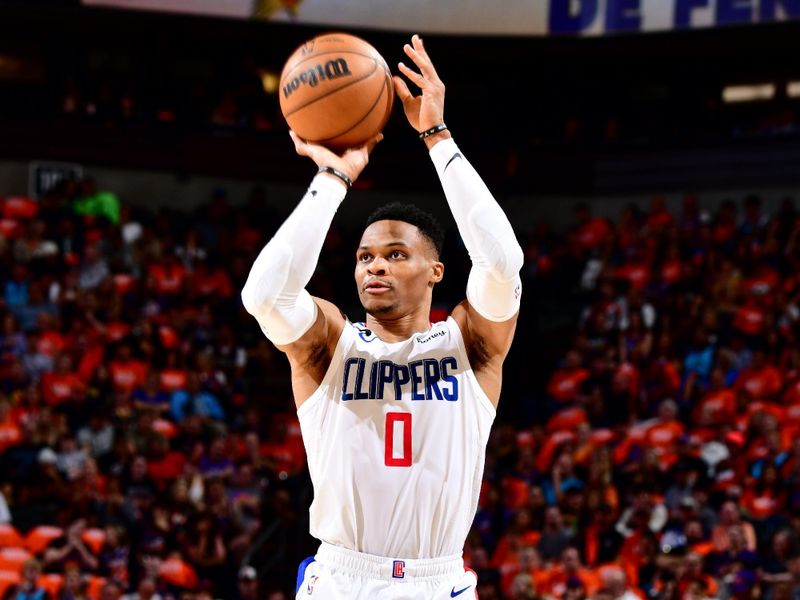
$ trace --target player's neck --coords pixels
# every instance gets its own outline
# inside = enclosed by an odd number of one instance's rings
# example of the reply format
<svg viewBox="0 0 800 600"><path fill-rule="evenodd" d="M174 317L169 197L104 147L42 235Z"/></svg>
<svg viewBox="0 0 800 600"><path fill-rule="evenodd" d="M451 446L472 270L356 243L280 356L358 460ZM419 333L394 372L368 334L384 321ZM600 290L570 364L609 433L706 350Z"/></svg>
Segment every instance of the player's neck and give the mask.
<svg viewBox="0 0 800 600"><path fill-rule="evenodd" d="M406 340L416 333L424 332L431 328L430 317L430 309L422 311L422 310L397 317L393 316L377 315L367 314L366 319L366 326L379 338L385 342L394 342Z"/></svg>

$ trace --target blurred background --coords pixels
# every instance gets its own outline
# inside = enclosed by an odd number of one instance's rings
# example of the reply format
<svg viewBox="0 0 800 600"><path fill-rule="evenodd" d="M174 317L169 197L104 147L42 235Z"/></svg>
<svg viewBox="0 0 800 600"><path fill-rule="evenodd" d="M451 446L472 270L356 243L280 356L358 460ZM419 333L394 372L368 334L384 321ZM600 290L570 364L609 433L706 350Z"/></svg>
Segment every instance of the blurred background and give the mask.
<svg viewBox="0 0 800 600"><path fill-rule="evenodd" d="M299 44L323 31L344 30L368 39L394 68L411 33L421 33L447 89L446 123L511 218L526 254L523 303L516 339L506 365L502 400L487 454L484 488L464 559L479 573L481 599L793 600L800 598L800 221L796 200L800 178L800 2L794 0L509 0L501 6L472 1L260 0L1 0L0 13L0 598L243 600L292 598L297 565L318 545L307 533L311 490L284 357L273 348L241 305L238 294L257 253L298 201L316 169L295 154L278 106L277 80L284 61ZM432 319L442 319L461 298L470 266L429 158L397 105L367 169L336 216L310 289L338 303L352 321L364 318L352 282L352 252L371 208L393 199L415 203L438 215L447 228L445 280L435 293Z"/></svg>

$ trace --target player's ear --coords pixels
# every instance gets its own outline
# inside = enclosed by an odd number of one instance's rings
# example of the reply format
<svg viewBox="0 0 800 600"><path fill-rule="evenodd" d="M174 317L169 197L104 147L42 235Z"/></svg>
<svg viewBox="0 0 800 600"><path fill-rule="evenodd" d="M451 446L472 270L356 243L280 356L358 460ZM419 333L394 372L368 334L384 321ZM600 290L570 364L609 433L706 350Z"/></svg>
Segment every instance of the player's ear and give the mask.
<svg viewBox="0 0 800 600"><path fill-rule="evenodd" d="M444 263L436 261L432 264L431 271L431 278L429 279L429 283L431 286L441 281L443 277L444 271Z"/></svg>

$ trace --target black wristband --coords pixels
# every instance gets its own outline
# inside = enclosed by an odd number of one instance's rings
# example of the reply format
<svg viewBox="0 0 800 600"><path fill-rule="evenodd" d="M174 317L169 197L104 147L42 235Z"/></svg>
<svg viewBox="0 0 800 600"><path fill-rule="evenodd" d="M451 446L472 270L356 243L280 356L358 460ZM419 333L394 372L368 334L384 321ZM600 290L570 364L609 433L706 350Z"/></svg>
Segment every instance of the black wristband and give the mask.
<svg viewBox="0 0 800 600"><path fill-rule="evenodd" d="M320 166L318 172L319 173L328 173L333 175L337 177L343 181L346 185L348 189L352 187L353 183L351 179L344 173L339 170L329 166Z"/></svg>
<svg viewBox="0 0 800 600"><path fill-rule="evenodd" d="M448 129L447 125L445 123L441 123L429 129L424 131L419 134L419 139L422 140L435 134Z"/></svg>

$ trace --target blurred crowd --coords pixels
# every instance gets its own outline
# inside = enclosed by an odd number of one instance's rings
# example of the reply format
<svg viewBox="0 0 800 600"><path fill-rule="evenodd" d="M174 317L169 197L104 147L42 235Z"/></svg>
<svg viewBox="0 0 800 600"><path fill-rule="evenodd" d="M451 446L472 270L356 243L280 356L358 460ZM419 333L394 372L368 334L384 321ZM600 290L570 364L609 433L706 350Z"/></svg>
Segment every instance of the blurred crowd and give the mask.
<svg viewBox="0 0 800 600"><path fill-rule="evenodd" d="M526 278L537 292L572 273L581 308L558 360L533 396L541 418L527 418L524 426L499 423L489 444L484 488L465 556L479 575L481 599L506 598L704 600L800 599L800 350L797 338L800 320L800 216L789 197L770 215L756 194L723 201L712 210L703 209L697 195L686 194L678 210L668 211L664 197L654 197L648 206L628 205L612 220L595 215L590 204L576 205L574 224L565 235L554 235L543 226L527 238Z"/></svg>
<svg viewBox="0 0 800 600"><path fill-rule="evenodd" d="M292 597L295 567L317 544L306 532L310 487L285 362L241 306L238 293L257 253L283 219L260 188L234 202L222 188L192 213L135 210L88 179L61 183L39 200L13 196L0 201L0 550L0 599L281 600ZM628 205L615 220L594 215L590 204L578 205L569 231L557 233L545 224L518 224L527 259L523 274L527 303L566 285L577 311L540 384L510 381L500 407L515 406L512 419L500 412L489 443L479 509L464 552L467 564L478 572L480 599L605 600L797 600L800 596L800 354L796 338L800 314L800 216L790 198L770 215L757 195L728 200L710 210L689 193L677 211L656 196L648 206ZM338 302L353 321L362 316L353 290L351 254L360 225L336 222L327 239L310 291ZM453 281L438 291L437 319L462 297L468 258L451 231L443 258ZM521 319L513 353L523 358L538 338Z"/></svg>
<svg viewBox="0 0 800 600"><path fill-rule="evenodd" d="M177 216L164 211L139 218L112 193L98 190L90 179L67 181L39 201L13 196L2 201L0 340L0 588L15 599L43 597L30 590L43 585L49 597L116 599L283 598L284 579L270 577L269 560L304 538L304 507L294 505L305 493L304 452L283 369L275 351L241 307L238 290L269 231L255 224L276 222L266 214L263 192L256 189L246 205L233 210L221 188L196 215Z"/></svg>

